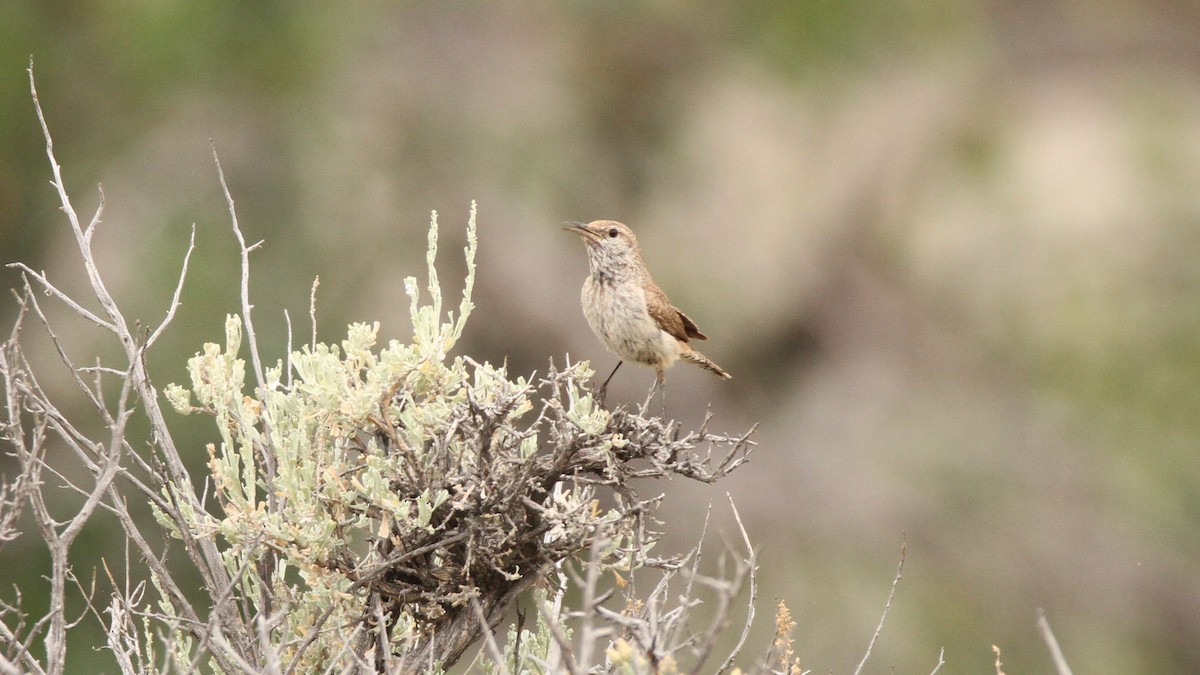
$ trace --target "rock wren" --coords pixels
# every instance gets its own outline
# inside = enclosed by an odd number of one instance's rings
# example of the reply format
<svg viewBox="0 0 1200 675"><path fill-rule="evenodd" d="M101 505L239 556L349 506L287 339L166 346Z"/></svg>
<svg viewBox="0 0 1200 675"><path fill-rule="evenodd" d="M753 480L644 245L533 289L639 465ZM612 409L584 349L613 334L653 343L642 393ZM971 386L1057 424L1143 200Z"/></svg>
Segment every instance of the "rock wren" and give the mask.
<svg viewBox="0 0 1200 675"><path fill-rule="evenodd" d="M616 221L599 220L586 224L570 221L564 229L582 236L588 254L590 273L583 285L581 295L583 311L589 325L606 348L621 359L599 389L598 397L602 404L607 384L625 359L656 369L656 387L662 392L665 371L677 358L690 361L725 379L732 378L726 371L689 345L689 339L706 340L692 320L671 304L667 296L654 281L646 267L635 234L625 225Z"/></svg>

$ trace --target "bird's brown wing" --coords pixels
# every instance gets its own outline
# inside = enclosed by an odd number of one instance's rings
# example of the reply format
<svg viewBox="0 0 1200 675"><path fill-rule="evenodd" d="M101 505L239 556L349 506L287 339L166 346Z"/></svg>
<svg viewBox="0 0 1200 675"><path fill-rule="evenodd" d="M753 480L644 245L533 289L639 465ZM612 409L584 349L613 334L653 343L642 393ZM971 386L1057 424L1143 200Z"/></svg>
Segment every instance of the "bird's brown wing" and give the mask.
<svg viewBox="0 0 1200 675"><path fill-rule="evenodd" d="M693 321L672 305L663 291L651 282L646 289L647 309L661 329L685 343L691 338L702 340L708 339L701 333Z"/></svg>
<svg viewBox="0 0 1200 675"><path fill-rule="evenodd" d="M682 321L686 333L689 337L700 340L706 340L707 336L700 332L697 325L688 317L676 308L676 311Z"/></svg>

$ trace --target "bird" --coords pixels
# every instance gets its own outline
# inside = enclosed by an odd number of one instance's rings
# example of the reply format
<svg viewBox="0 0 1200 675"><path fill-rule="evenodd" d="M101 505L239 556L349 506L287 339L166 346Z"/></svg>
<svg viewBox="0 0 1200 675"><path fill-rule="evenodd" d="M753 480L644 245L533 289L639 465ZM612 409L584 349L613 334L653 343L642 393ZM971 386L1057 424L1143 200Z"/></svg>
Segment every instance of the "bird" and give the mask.
<svg viewBox="0 0 1200 675"><path fill-rule="evenodd" d="M608 384L625 360L655 368L656 380L646 404L658 389L665 415L665 372L678 358L693 363L726 380L733 376L690 345L688 341L708 339L691 319L673 305L649 273L636 237L627 225L611 220L597 220L589 223L567 221L562 228L581 236L588 255L589 273L583 284L581 298L583 312L590 327L606 348L620 359L596 393L602 406Z"/></svg>

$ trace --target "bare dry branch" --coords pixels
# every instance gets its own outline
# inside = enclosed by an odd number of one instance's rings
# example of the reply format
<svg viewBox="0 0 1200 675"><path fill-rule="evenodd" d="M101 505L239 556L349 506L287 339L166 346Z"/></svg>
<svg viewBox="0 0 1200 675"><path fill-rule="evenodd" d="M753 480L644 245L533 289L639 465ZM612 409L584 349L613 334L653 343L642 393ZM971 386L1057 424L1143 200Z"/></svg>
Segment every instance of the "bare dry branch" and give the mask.
<svg viewBox="0 0 1200 675"><path fill-rule="evenodd" d="M873 648L878 638L881 633L893 600L897 586L900 581L905 560L907 547L905 542L901 548L900 557L895 576L892 583L887 600L878 625L872 636L865 653L858 665L855 671L855 675L859 675L870 656Z"/></svg>
<svg viewBox="0 0 1200 675"><path fill-rule="evenodd" d="M174 293L165 318L147 339L142 350L148 350L157 340L173 320L176 312L181 303L180 299L182 290L187 273L191 255L195 247L195 225L193 224L190 235L189 244L183 260L179 277Z"/></svg>
<svg viewBox="0 0 1200 675"><path fill-rule="evenodd" d="M61 300L77 313L100 327L115 333L117 328L111 323L102 319L90 311L80 305L73 299L60 290L49 281L44 274L34 271L23 263L9 263L7 267L21 271L26 275L33 278L48 292Z"/></svg>
<svg viewBox="0 0 1200 675"><path fill-rule="evenodd" d="M939 649L939 653L938 660L933 669L930 673L930 675L935 675L940 671L941 667L945 664L944 655L944 647Z"/></svg>
<svg viewBox="0 0 1200 675"><path fill-rule="evenodd" d="M1051 654L1058 675L1072 675L1072 672L1058 643L1052 631L1048 621L1042 608L1038 608L1038 618L1037 623L1039 631Z"/></svg>
<svg viewBox="0 0 1200 675"><path fill-rule="evenodd" d="M571 643L566 636L556 617L539 604L538 609L542 619L548 628L561 654L563 668L572 675L580 675L584 672L576 661Z"/></svg>
<svg viewBox="0 0 1200 675"><path fill-rule="evenodd" d="M757 599L757 592L756 573L757 569L756 556L746 530L731 496L728 492L726 494L745 547L747 557L740 569L745 569L749 580L750 590L750 596L747 607L747 616L743 625L743 630L735 647L717 672L723 672L731 666L743 647L748 637L750 628L754 618ZM734 579L739 579L743 575L739 574ZM715 641L716 636L714 632L712 640Z"/></svg>
<svg viewBox="0 0 1200 675"><path fill-rule="evenodd" d="M143 356L146 347L130 329L103 281L91 250L92 238L100 222L104 204L102 190L96 213L85 229L71 203L53 148L53 141L38 97L31 64L29 69L30 91L42 130L58 196L75 238L93 294L108 319L102 319L56 288L42 275L20 266L48 291L82 316L112 332L121 344L127 363L126 369L80 369L72 366L59 345L60 352L80 387L103 414L109 414L101 401L99 389L92 390L82 383L80 373L125 372L123 387L110 420L110 438L103 445L107 451L93 454L99 467L93 487L75 519L59 532L60 523L51 520L39 493L31 499L38 524L55 560L55 566L51 574L52 597L60 597L68 567L66 550L103 497L107 497L111 509L118 513L128 535L133 536L132 520L127 518L120 493L111 489L116 475L129 475L120 465L120 458L128 445L124 437L124 426L132 409L131 395L135 394L150 422L153 443L163 461L151 470L156 483L190 487L190 481L184 464L175 447L158 402L158 396L146 373ZM219 588L227 584L227 576L216 543L208 538L197 538L185 528L180 528L185 550L210 588ZM237 644L235 652L252 653L251 643L240 626L236 613L224 612L222 619L227 633ZM60 417L57 431L78 447L99 448L95 441L87 440ZM61 603L52 600L48 641L58 642L62 637ZM57 644L51 649L48 644L48 668L52 673L61 669L63 652ZM186 509L195 510L200 502L190 488L173 493L187 502ZM231 667L244 658L216 653L218 661ZM169 323L178 304L179 287L160 329ZM48 403L44 393L26 388L25 396ZM139 545L149 560L158 557L141 540ZM26 457L41 463L40 454L27 452ZM34 409L45 411L49 408L43 405ZM167 509L166 514L179 513L174 509ZM170 581L162 580L169 589Z"/></svg>
<svg viewBox="0 0 1200 675"><path fill-rule="evenodd" d="M471 605L478 621L483 628L484 642L485 647L498 671L502 675L508 675L509 671L506 665L504 656L495 639L495 633L476 596L472 595L470 599Z"/></svg>
<svg viewBox="0 0 1200 675"><path fill-rule="evenodd" d="M246 241L239 225L234 200L228 187L220 160L214 143L210 140L210 145L220 184L225 197L233 231L239 243L241 262L241 291L242 317L249 343L257 386L264 387L265 380L251 315L253 307L249 299L249 276L250 272L249 253L263 245L263 240L247 247Z"/></svg>
<svg viewBox="0 0 1200 675"><path fill-rule="evenodd" d="M315 349L317 342L316 300L316 296L317 290L320 284L320 280L319 275L314 278L310 293L310 298L309 313L311 325L311 334L310 349Z"/></svg>

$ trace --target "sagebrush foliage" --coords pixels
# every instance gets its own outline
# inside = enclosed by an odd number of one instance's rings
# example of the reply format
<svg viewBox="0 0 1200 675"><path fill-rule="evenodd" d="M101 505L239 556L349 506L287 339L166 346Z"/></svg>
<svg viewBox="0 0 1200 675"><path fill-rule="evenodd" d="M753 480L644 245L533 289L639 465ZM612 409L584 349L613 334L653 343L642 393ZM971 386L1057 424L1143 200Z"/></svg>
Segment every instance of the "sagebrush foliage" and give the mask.
<svg viewBox="0 0 1200 675"><path fill-rule="evenodd" d="M441 319L441 293L436 274L437 214L429 233L429 304L421 303L415 279L406 279L414 336L409 345L393 340L378 348L378 325L353 324L340 345L310 344L265 373L265 386L247 392L240 319L228 317L225 346L210 344L189 361L191 387L169 386L165 393L177 410L214 415L221 442L209 445L211 482L218 509L188 512L190 528L219 536L226 566L239 594L259 611L280 616L269 630L283 660L305 672L401 659L408 663L452 662L479 632L479 610L490 619L511 604L517 593L566 558L601 544L600 564L628 569L646 564L653 538L646 530L647 506L628 485L629 477L680 474L711 481L737 464L732 456L713 470L690 452L696 441L725 439L689 435L683 439L660 420L600 408L582 387L592 375L586 364L554 369L535 383L465 357L449 357L470 313L475 251L475 218L472 210L466 251L468 274L458 318Z"/></svg>

